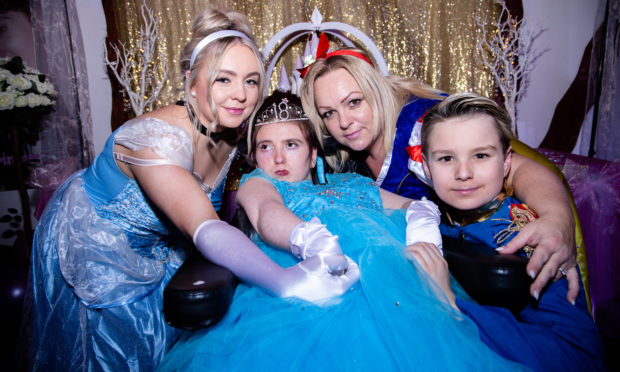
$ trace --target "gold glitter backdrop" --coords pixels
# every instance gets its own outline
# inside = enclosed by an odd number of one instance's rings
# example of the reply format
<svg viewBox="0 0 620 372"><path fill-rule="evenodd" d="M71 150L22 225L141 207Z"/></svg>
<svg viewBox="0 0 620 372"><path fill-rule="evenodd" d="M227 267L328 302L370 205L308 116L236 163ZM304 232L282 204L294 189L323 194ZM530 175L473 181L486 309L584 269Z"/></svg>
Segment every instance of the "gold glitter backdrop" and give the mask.
<svg viewBox="0 0 620 372"><path fill-rule="evenodd" d="M494 83L491 74L478 63L475 56L481 32L473 18L492 20L500 14L493 0L411 0L363 1L357 0L319 1L271 0L267 1L237 0L222 1L177 0L173 2L164 0L146 0L146 4L160 20L160 31L164 37L160 48L165 48L170 70L168 81L157 104L164 105L181 98L178 58L183 45L188 41L193 17L210 3L222 8L236 10L246 15L252 24L257 42L261 47L278 31L292 23L309 22L315 5L323 16L323 22L333 21L347 23L358 28L372 39L382 53L392 74L404 76L414 76L434 87L449 93L467 90L490 96L494 96ZM120 42L133 46L140 29L140 9L143 0L113 0L114 9ZM295 56L302 53L304 45L300 42L290 46L275 69L271 81L272 88L277 84L282 63L290 75Z"/></svg>

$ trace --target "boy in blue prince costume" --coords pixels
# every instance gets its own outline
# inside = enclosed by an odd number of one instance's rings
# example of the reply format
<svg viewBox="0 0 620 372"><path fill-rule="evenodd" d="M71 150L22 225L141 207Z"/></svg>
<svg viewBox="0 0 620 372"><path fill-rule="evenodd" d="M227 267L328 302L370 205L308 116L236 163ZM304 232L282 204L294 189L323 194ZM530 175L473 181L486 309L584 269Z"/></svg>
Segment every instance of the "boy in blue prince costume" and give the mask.
<svg viewBox="0 0 620 372"><path fill-rule="evenodd" d="M443 235L486 246L493 253L513 238L522 226L536 218L536 213L511 196L511 190L505 190L504 179L510 170L511 150L509 142L512 137L510 117L491 100L469 93L462 93L448 97L430 110L425 117L421 132L424 171L433 184L434 191L443 204L440 229ZM529 304L515 316L505 308L480 305L462 298L455 298L456 306L478 324L482 341L501 355L537 370L604 370L603 349L600 336L588 311L583 286L579 290L579 295L572 305L566 301L567 279L563 278L549 284L542 293L535 293L536 301ZM518 254L529 257L531 249L527 247ZM449 298L454 298L449 287L444 290Z"/></svg>

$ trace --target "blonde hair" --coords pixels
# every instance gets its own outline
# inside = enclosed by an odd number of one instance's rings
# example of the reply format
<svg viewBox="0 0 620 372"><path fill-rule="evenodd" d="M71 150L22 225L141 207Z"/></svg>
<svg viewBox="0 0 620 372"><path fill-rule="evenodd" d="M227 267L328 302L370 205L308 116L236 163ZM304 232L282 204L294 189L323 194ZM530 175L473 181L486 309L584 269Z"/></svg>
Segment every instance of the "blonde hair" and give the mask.
<svg viewBox="0 0 620 372"><path fill-rule="evenodd" d="M180 64L182 75L184 80L183 87L187 103L193 112L197 114L198 110L196 99L190 93L191 88L200 77L199 72L204 64L208 66L206 78L207 86L211 87L215 81L224 54L234 45L240 43L250 48L254 53L259 70L258 101L250 117L250 123L263 99L265 82L264 61L255 41L247 18L242 13L222 10L210 6L195 17L193 24L191 40L184 46L180 58ZM219 39L212 42L197 54L193 64L190 70L190 60L193 52L199 42L212 33L224 30L232 30L241 32L248 36L249 40L233 36ZM213 122L207 124L207 137L215 128L220 120L209 90L208 97L211 110L215 117ZM198 118L190 114L190 118L195 128L199 127ZM185 77L188 70L190 75Z"/></svg>
<svg viewBox="0 0 620 372"><path fill-rule="evenodd" d="M464 92L449 96L429 110L424 119L421 131L421 145L424 153L428 158L428 139L435 124L443 122L449 119L458 117L469 118L481 115L487 115L494 119L495 128L499 136L504 154L508 149L510 141L515 138L512 129L512 119L505 109L492 100L474 93Z"/></svg>
<svg viewBox="0 0 620 372"><path fill-rule="evenodd" d="M309 68L303 80L301 91L301 96L303 107L322 146L328 141L334 141L327 129L318 110L314 93L314 86L316 79L332 71L339 69L344 69L356 80L373 113L373 140L383 135L383 146L387 154L391 150L396 130L396 124L400 111L411 94L423 98L442 99L438 91L413 78L404 78L393 76L386 77L377 69L362 59L351 55L335 55L325 59L319 59ZM344 146L338 145L335 154L325 154L326 160L331 168L337 171L342 170L345 164L350 158L350 149ZM358 49L349 49L365 56L371 60L367 53Z"/></svg>

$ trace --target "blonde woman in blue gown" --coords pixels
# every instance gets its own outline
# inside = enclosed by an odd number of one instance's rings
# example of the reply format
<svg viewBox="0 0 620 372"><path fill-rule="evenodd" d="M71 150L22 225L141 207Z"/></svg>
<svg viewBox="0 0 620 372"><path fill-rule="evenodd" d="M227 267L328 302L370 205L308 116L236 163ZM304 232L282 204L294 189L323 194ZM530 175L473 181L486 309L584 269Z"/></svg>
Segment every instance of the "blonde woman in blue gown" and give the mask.
<svg viewBox="0 0 620 372"><path fill-rule="evenodd" d="M223 11L210 7L195 18L190 40L183 50L180 60L184 83L185 102L164 107L129 121L112 134L101 153L88 168L71 176L51 199L36 229L32 253L31 292L27 295L26 312L29 369L51 371L152 371L177 339L180 331L167 325L162 314L163 289L182 262L192 237L198 250L215 263L228 267L240 278L276 296L294 296L311 300L340 294L357 280L351 269L348 277L331 275L325 265L314 258L285 269L270 260L241 232L218 219L216 211L220 203L225 176L236 153L237 140L244 134L244 123L255 111L262 98L264 82L263 61L245 17L239 13Z"/></svg>

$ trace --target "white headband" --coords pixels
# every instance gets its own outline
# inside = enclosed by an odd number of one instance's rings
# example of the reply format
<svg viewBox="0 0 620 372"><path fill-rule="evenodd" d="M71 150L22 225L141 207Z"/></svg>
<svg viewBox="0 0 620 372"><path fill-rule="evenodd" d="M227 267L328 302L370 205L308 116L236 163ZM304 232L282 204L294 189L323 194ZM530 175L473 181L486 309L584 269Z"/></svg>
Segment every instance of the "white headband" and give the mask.
<svg viewBox="0 0 620 372"><path fill-rule="evenodd" d="M194 63L195 59L199 52L212 42L219 39L227 37L239 37L251 41L247 35L241 32L232 30L221 30L223 31L218 31L210 34L204 38L198 43L193 52L190 61L190 70Z"/></svg>

